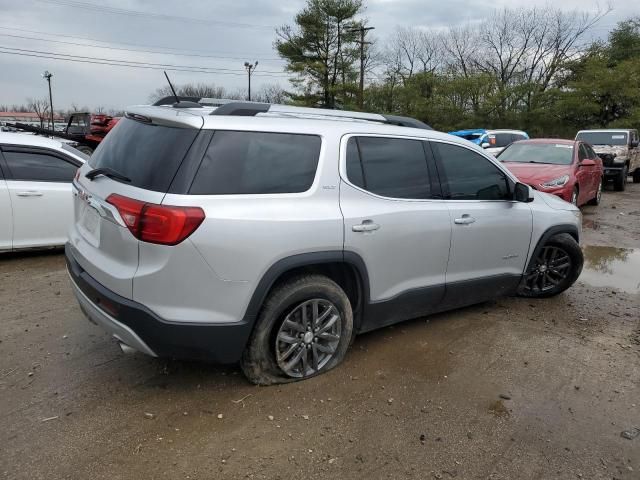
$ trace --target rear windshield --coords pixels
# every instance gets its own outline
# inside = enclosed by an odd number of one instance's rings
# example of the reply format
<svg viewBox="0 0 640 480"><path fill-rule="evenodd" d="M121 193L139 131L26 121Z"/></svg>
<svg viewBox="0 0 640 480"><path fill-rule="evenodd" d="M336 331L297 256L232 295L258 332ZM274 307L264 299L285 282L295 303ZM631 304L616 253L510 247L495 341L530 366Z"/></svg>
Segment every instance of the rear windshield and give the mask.
<svg viewBox="0 0 640 480"><path fill-rule="evenodd" d="M573 146L564 144L539 144L515 143L508 147L498 156L498 160L502 162L531 163L538 163L564 165L570 165L573 159Z"/></svg>
<svg viewBox="0 0 640 480"><path fill-rule="evenodd" d="M130 184L136 187L155 191L166 192L176 172L199 131L196 129L161 126L143 123L124 117L104 139L91 157L89 163L92 168L110 168L132 180Z"/></svg>
<svg viewBox="0 0 640 480"><path fill-rule="evenodd" d="M321 143L320 137L312 135L281 133L226 131L216 131L188 193L213 195L226 194L250 194L293 193L304 192L310 188L314 180L319 158Z"/></svg>
<svg viewBox="0 0 640 480"><path fill-rule="evenodd" d="M627 145L627 133L623 132L581 132L577 135L576 140L581 140L592 145Z"/></svg>

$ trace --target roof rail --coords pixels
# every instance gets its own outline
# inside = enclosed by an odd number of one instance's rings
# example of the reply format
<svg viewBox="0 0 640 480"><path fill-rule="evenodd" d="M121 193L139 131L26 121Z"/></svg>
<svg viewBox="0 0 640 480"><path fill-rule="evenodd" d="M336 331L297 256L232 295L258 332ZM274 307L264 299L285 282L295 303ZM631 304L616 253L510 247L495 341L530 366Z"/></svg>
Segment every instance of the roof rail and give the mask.
<svg viewBox="0 0 640 480"><path fill-rule="evenodd" d="M432 130L430 126L416 119L410 117L351 111L334 110L263 103L253 102L235 102L224 104L213 111L210 115L249 116L255 116L259 114L272 114L284 116L301 116L321 118L340 118L354 120L370 121L399 126Z"/></svg>
<svg viewBox="0 0 640 480"><path fill-rule="evenodd" d="M217 107L230 103L236 103L238 100L224 99L220 99L205 97L182 96L178 96L178 102L176 102L176 96L166 96L156 101L152 106L172 106L179 108L177 103L189 103L196 104L187 108L197 108L202 106Z"/></svg>

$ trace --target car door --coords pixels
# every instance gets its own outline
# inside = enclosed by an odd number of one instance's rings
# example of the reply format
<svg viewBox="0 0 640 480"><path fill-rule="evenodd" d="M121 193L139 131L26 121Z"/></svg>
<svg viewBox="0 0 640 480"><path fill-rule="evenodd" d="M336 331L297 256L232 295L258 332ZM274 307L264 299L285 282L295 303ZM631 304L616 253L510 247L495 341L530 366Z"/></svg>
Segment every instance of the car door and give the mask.
<svg viewBox="0 0 640 480"><path fill-rule="evenodd" d="M596 164L590 168L591 176L591 182L592 194L590 197L590 199L595 197L602 181L603 173L602 159L597 155L591 146L587 144L583 144L587 153L587 157Z"/></svg>
<svg viewBox="0 0 640 480"><path fill-rule="evenodd" d="M11 201L6 181L3 172L3 161L2 154L0 151L0 251L5 250L10 250L12 247L12 240L13 222Z"/></svg>
<svg viewBox="0 0 640 480"><path fill-rule="evenodd" d="M578 200L578 204L581 205L595 196L595 173L596 167L594 166L583 165L583 160L588 159L590 156L584 143L580 143L578 153L578 163L576 171L576 176L578 183L579 191Z"/></svg>
<svg viewBox="0 0 640 480"><path fill-rule="evenodd" d="M344 138L341 145L341 170L340 205L344 219L344 247L346 259L354 255L362 259L367 271L368 301L365 308L361 330L367 330L434 311L443 297L451 231L448 209L441 197L434 166L425 142L419 139L385 136L358 135Z"/></svg>
<svg viewBox="0 0 640 480"><path fill-rule="evenodd" d="M636 169L640 169L640 148L638 134L637 130L632 130L629 135L630 141L630 164L629 173L632 174Z"/></svg>
<svg viewBox="0 0 640 480"><path fill-rule="evenodd" d="M3 146L2 151L7 169L7 185L13 212L13 249L60 245L66 242L68 229L73 217L73 204L71 190L71 183L80 162L54 150L43 148L16 146Z"/></svg>
<svg viewBox="0 0 640 480"><path fill-rule="evenodd" d="M529 204L512 200L513 181L496 163L470 148L441 141L430 141L442 184L444 199L449 211L452 231L450 254L446 274L446 290L443 306L447 308L472 304L512 291L517 287L524 271L532 234L532 213Z"/></svg>

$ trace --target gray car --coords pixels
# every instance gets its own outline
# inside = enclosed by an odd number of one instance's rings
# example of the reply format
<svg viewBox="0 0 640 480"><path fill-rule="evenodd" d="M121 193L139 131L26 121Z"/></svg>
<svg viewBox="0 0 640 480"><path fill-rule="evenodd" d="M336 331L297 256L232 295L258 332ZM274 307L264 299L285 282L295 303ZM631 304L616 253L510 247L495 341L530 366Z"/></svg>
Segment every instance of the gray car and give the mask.
<svg viewBox="0 0 640 480"><path fill-rule="evenodd" d="M132 107L74 179L75 220L65 252L73 288L84 313L124 345L153 356L198 359L223 363L240 362L245 375L254 383L269 384L311 377L338 365L356 334L409 319L516 293L534 298L555 295L572 286L582 270L580 211L571 204L523 185L490 155L465 140L431 130L416 119L248 103L227 104L218 108L187 108L180 102L173 106Z"/></svg>

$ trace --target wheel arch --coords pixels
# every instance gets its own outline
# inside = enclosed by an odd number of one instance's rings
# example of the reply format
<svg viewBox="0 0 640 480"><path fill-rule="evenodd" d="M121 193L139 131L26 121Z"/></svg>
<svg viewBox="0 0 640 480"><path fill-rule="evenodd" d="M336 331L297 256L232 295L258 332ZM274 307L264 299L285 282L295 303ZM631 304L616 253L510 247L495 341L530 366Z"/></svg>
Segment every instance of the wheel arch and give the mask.
<svg viewBox="0 0 640 480"><path fill-rule="evenodd" d="M363 307L369 302L369 280L366 266L360 255L349 251L336 250L304 253L282 258L270 266L260 279L251 297L244 316L244 321L254 324L268 295L276 286L298 274L316 273L324 275L337 283L345 292L351 302L354 314L354 331L358 331L361 321Z"/></svg>
<svg viewBox="0 0 640 480"><path fill-rule="evenodd" d="M551 237L560 234L569 234L578 244L580 240L578 228L574 225L570 224L563 224L550 227L540 236L532 253L529 259L525 272L528 272L540 252L542 248Z"/></svg>

